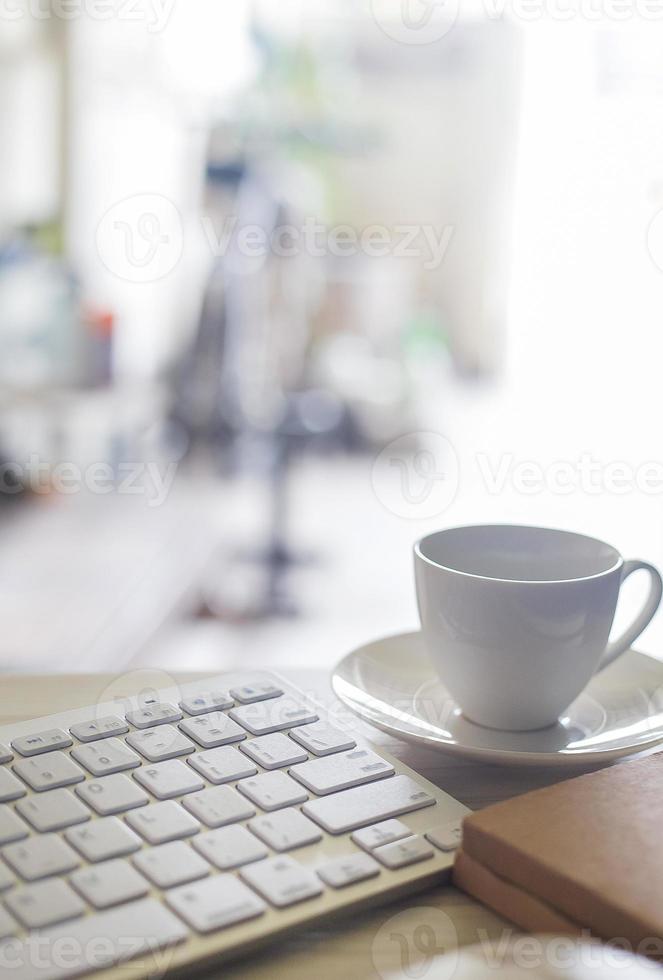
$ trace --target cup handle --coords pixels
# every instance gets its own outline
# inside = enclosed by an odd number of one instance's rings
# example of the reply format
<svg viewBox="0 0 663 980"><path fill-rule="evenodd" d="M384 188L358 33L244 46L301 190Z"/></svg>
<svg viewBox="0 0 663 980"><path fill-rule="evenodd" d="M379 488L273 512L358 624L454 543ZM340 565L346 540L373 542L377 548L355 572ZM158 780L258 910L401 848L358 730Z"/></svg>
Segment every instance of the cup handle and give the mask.
<svg viewBox="0 0 663 980"><path fill-rule="evenodd" d="M663 582L657 569L649 563L639 560L629 560L624 562L621 579L621 583L637 570L644 570L648 572L650 577L650 589L643 608L632 624L616 639L608 644L598 668L598 672L604 669L626 650L627 650L648 625L657 610L663 594Z"/></svg>

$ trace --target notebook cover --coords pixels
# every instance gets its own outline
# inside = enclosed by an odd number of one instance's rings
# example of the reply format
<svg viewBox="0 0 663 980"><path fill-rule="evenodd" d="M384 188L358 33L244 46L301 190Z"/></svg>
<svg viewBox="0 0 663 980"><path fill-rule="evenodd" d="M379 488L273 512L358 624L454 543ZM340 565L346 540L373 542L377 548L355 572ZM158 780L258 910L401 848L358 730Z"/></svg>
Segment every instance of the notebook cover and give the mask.
<svg viewBox="0 0 663 980"><path fill-rule="evenodd" d="M513 923L525 931L578 937L583 934L583 928L546 904L513 884L498 876L461 850L456 857L453 872L453 881L456 886Z"/></svg>
<svg viewBox="0 0 663 980"><path fill-rule="evenodd" d="M623 937L635 947L645 938L663 939L663 752L640 760L628 762L529 793L470 815L463 822L463 851L481 865L605 940Z"/></svg>

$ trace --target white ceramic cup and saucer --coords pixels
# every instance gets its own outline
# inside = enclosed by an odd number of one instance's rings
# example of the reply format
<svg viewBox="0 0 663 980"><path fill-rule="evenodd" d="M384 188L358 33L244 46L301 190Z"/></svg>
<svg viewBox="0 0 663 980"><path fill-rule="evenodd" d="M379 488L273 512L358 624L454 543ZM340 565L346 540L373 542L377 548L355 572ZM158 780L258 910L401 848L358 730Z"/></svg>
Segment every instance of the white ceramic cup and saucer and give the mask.
<svg viewBox="0 0 663 980"><path fill-rule="evenodd" d="M428 535L415 545L415 576L418 604L426 648L441 677L468 720L496 729L522 731L554 725L562 713L587 685L592 676L628 649L649 623L659 605L663 588L659 572L645 561L625 561L614 547L585 535L538 527L501 525L452 528ZM649 593L640 614L618 639L608 642L622 582L633 572L643 569L650 577Z"/></svg>
<svg viewBox="0 0 663 980"><path fill-rule="evenodd" d="M334 689L351 708L386 731L478 758L527 763L613 758L663 741L663 719L658 688L663 692L663 665L629 649L659 608L663 586L659 572L647 561L625 561L616 549L600 540L566 531L515 525L487 525L450 528L427 536L415 545L415 580L422 632L389 638L361 648L342 660L333 677ZM649 590L640 613L619 638L609 640L622 581L639 569L649 576ZM623 684L627 670L634 672L631 684Z"/></svg>

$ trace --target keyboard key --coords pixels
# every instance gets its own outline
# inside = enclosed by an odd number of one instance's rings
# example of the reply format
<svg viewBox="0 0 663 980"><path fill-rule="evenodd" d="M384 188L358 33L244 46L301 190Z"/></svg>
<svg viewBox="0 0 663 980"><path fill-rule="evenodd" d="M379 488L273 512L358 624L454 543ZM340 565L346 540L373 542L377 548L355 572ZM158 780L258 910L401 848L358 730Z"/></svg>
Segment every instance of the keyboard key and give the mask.
<svg viewBox="0 0 663 980"><path fill-rule="evenodd" d="M266 814L258 816L248 822L249 829L274 850L281 852L287 851L314 843L322 839L322 835L318 827L302 814L299 810L292 808L287 808L271 814Z"/></svg>
<svg viewBox="0 0 663 980"><path fill-rule="evenodd" d="M270 683L258 683L254 685L246 685L230 689L230 695L236 700L243 704L251 703L278 697L282 695L283 691L275 685Z"/></svg>
<svg viewBox="0 0 663 980"><path fill-rule="evenodd" d="M126 713L126 721L130 724L139 729L146 729L161 725L168 724L179 721L183 717L181 711L174 704L154 702L134 711L130 711Z"/></svg>
<svg viewBox="0 0 663 980"><path fill-rule="evenodd" d="M35 944L33 939L28 938L20 943L12 943L11 953L12 975L21 980L57 980L89 973L117 963L125 964L128 958L146 954L153 956L157 950L170 947L188 937L188 931L185 925L158 901L148 898L44 930L39 937L39 961L34 963ZM80 908L84 904L69 887L61 882L49 882L34 888L60 884L66 891L68 904L75 901ZM62 903L61 889L57 895L51 892L41 904L51 908L51 913L57 909L58 897Z"/></svg>
<svg viewBox="0 0 663 980"><path fill-rule="evenodd" d="M106 816L127 811L134 808L143 806L149 802L149 797L137 784L123 774L114 774L92 781L85 782L76 788L78 795L97 813L102 816Z"/></svg>
<svg viewBox="0 0 663 980"><path fill-rule="evenodd" d="M245 819L254 815L256 810L248 801L233 788L228 786L216 786L191 795L182 801L183 806L207 827L216 828Z"/></svg>
<svg viewBox="0 0 663 980"><path fill-rule="evenodd" d="M387 867L391 869L397 869L433 857L434 849L424 837L417 835L413 835L402 840L376 848L372 853L374 857Z"/></svg>
<svg viewBox="0 0 663 980"><path fill-rule="evenodd" d="M201 933L208 933L259 916L266 911L266 904L244 884L232 875L219 875L212 878L171 890L166 896L166 903L194 929Z"/></svg>
<svg viewBox="0 0 663 980"><path fill-rule="evenodd" d="M23 817L30 823L33 828L42 833L60 830L90 820L90 811L66 789L57 789L18 801L16 808Z"/></svg>
<svg viewBox="0 0 663 980"><path fill-rule="evenodd" d="M31 735L21 736L13 740L11 744L13 749L22 756L31 756L54 750L68 748L73 744L71 737L65 732L59 729L52 729Z"/></svg>
<svg viewBox="0 0 663 980"><path fill-rule="evenodd" d="M18 926L16 922L5 909L0 906L0 941L16 934L18 930Z"/></svg>
<svg viewBox="0 0 663 980"><path fill-rule="evenodd" d="M26 790L23 784L7 769L0 769L0 803L8 802L26 795Z"/></svg>
<svg viewBox="0 0 663 980"><path fill-rule="evenodd" d="M29 929L38 929L83 915L85 908L84 903L69 886L66 882L57 879L19 888L6 897L6 901L12 913ZM34 976L47 976L44 966L44 960L40 957L38 964L33 964L29 958L25 961L34 967ZM16 957L15 950L12 949L12 966L15 970ZM39 950L42 955L46 944L40 944Z"/></svg>
<svg viewBox="0 0 663 980"><path fill-rule="evenodd" d="M377 862L368 854L352 853L346 856L332 860L317 869L317 873L324 882L335 889L343 888L351 884L377 876L380 872L380 868Z"/></svg>
<svg viewBox="0 0 663 980"><path fill-rule="evenodd" d="M100 743L94 743L78 746L72 750L71 756L89 771L93 776L103 776L129 770L140 766L142 761L140 757L127 746L123 740L116 738L109 738Z"/></svg>
<svg viewBox="0 0 663 980"><path fill-rule="evenodd" d="M0 862L0 892L4 891L11 887L15 884L15 878L4 864Z"/></svg>
<svg viewBox="0 0 663 980"><path fill-rule="evenodd" d="M89 868L81 868L70 876L70 883L95 909L102 909L143 897L149 890L149 885L142 875L124 860L117 859Z"/></svg>
<svg viewBox="0 0 663 980"><path fill-rule="evenodd" d="M209 712L215 710L222 710L233 706L233 700L227 693L219 691L203 692L187 697L180 702L181 709L190 715L197 715Z"/></svg>
<svg viewBox="0 0 663 980"><path fill-rule="evenodd" d="M67 843L55 834L47 834L40 836L34 836L26 840L11 844L3 849L3 856L6 861L21 878L30 881L65 873L79 866L80 859Z"/></svg>
<svg viewBox="0 0 663 980"><path fill-rule="evenodd" d="M392 765L372 751L360 747L349 751L311 760L292 767L290 774L310 790L318 795L323 795L366 783L392 775L395 771Z"/></svg>
<svg viewBox="0 0 663 980"><path fill-rule="evenodd" d="M359 846L369 852L382 845L410 836L413 832L400 821L395 819L390 819L366 828L355 831L352 835L352 840Z"/></svg>
<svg viewBox="0 0 663 980"><path fill-rule="evenodd" d="M144 849L133 858L134 865L158 888L166 889L205 877L210 873L210 865L198 854L182 841L174 841L159 846Z"/></svg>
<svg viewBox="0 0 663 980"><path fill-rule="evenodd" d="M24 822L7 806L0 806L0 846L28 836L28 829Z"/></svg>
<svg viewBox="0 0 663 980"><path fill-rule="evenodd" d="M290 697L284 696L273 700L263 701L247 704L242 704L230 710L229 716L254 735L264 735L317 721L319 717L312 710L296 702Z"/></svg>
<svg viewBox="0 0 663 980"><path fill-rule="evenodd" d="M0 764L10 762L14 758L13 754L9 749L4 743L0 743Z"/></svg>
<svg viewBox="0 0 663 980"><path fill-rule="evenodd" d="M284 855L244 867L239 872L241 877L273 905L279 908L286 907L304 900L318 896L322 893L322 887L316 875L291 857Z"/></svg>
<svg viewBox="0 0 663 980"><path fill-rule="evenodd" d="M20 760L13 767L15 773L37 792L70 785L83 781L85 776L82 770L64 753L56 751L35 758Z"/></svg>
<svg viewBox="0 0 663 980"><path fill-rule="evenodd" d="M169 725L165 725L161 728L132 733L126 737L126 742L151 762L157 762L190 754L195 750L195 745L177 729Z"/></svg>
<svg viewBox="0 0 663 980"><path fill-rule="evenodd" d="M188 813L177 803L173 801L164 801L149 806L127 815L126 820L129 825L140 834L151 844L160 844L187 837L197 833L200 828L200 823Z"/></svg>
<svg viewBox="0 0 663 980"><path fill-rule="evenodd" d="M264 773L252 778L244 779L237 783L237 789L263 810L270 811L304 802L308 797L307 793L303 791L301 786L280 770Z"/></svg>
<svg viewBox="0 0 663 980"><path fill-rule="evenodd" d="M269 852L259 840L244 827L239 825L234 825L201 834L193 840L193 847L216 867L222 870L229 870L267 857Z"/></svg>
<svg viewBox="0 0 663 980"><path fill-rule="evenodd" d="M211 748L238 741L246 738L246 732L227 715L222 712L213 712L188 719L181 723L180 729L204 748Z"/></svg>
<svg viewBox="0 0 663 980"><path fill-rule="evenodd" d="M75 724L70 727L70 732L73 737L82 742L87 743L127 733L129 728L125 721L116 716L106 716L99 719L92 720Z"/></svg>
<svg viewBox="0 0 663 980"><path fill-rule="evenodd" d="M134 774L134 778L154 796L161 800L172 798L203 789L204 781L184 763L178 760L169 760L158 764L141 768Z"/></svg>
<svg viewBox="0 0 663 980"><path fill-rule="evenodd" d="M142 847L142 840L117 817L107 817L94 820L83 826L70 829L65 834L66 840L88 861L93 863L127 855L134 852Z"/></svg>
<svg viewBox="0 0 663 980"><path fill-rule="evenodd" d="M460 847L462 840L462 828L460 820L452 820L437 826L426 833L425 836L435 847L445 852L451 852Z"/></svg>
<svg viewBox="0 0 663 980"><path fill-rule="evenodd" d="M354 748L357 744L352 738L335 728L322 722L317 722L303 727L292 729L288 735L313 754L317 756L324 756L337 752Z"/></svg>
<svg viewBox="0 0 663 980"><path fill-rule="evenodd" d="M305 761L308 759L307 754L288 737L280 733L257 737L249 740L240 746L240 750L260 764L264 768L270 770Z"/></svg>
<svg viewBox="0 0 663 980"><path fill-rule="evenodd" d="M303 807L303 812L330 833L335 834L344 833L381 820L400 815L428 806L433 805L436 801L411 778L404 775L397 776L371 784L357 787L306 803Z"/></svg>
<svg viewBox="0 0 663 980"><path fill-rule="evenodd" d="M225 746L194 754L187 759L188 764L212 783L219 784L247 777L257 773L257 767L232 746Z"/></svg>

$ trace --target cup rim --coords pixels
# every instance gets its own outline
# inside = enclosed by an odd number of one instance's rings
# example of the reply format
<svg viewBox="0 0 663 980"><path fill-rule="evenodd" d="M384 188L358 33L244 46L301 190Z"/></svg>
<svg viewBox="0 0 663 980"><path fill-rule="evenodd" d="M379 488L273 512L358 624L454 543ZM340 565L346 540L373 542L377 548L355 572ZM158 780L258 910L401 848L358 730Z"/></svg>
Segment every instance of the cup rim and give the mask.
<svg viewBox="0 0 663 980"><path fill-rule="evenodd" d="M624 564L623 557L617 548L601 539L583 533L550 526L493 522L489 524L480 523L448 526L425 535L414 543L414 556L434 568L440 569L466 578L517 585L545 585L568 584L593 580L612 574ZM462 531L476 528L493 529L513 528L540 531L549 531L570 537L581 538L599 545L608 546L617 556L615 563L608 568L590 575L556 579L520 579L504 578L464 571L436 561L423 554L421 547L426 541L449 531Z"/></svg>

